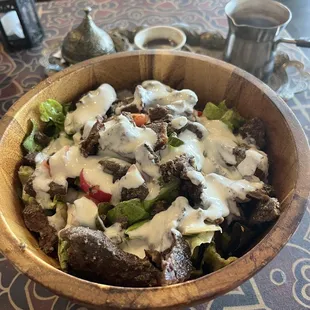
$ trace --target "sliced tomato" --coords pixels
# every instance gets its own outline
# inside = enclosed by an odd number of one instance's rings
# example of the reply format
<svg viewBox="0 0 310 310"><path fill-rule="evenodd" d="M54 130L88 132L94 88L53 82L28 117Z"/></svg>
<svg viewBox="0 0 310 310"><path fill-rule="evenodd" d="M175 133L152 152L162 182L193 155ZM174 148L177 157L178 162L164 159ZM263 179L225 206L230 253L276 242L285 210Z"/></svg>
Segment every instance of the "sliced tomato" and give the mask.
<svg viewBox="0 0 310 310"><path fill-rule="evenodd" d="M91 199L97 204L101 202L108 202L111 200L112 196L112 195L101 190L100 189L98 185L93 186L89 184L85 178L84 174L84 170L82 169L80 173L80 187L86 194L87 192L87 196Z"/></svg>
<svg viewBox="0 0 310 310"><path fill-rule="evenodd" d="M89 195L95 199L100 202L109 202L111 200L112 196L111 194L107 193L106 193L101 190L100 189L98 185L91 187L90 190Z"/></svg>
<svg viewBox="0 0 310 310"><path fill-rule="evenodd" d="M97 206L100 202L92 197L88 194L84 196L86 197L86 198L92 201L93 201Z"/></svg>
<svg viewBox="0 0 310 310"><path fill-rule="evenodd" d="M135 123L138 127L140 127L146 124L149 120L149 118L147 114L145 114L139 113L141 114L136 113L132 113L131 115Z"/></svg>
<svg viewBox="0 0 310 310"><path fill-rule="evenodd" d="M84 176L84 172L83 174L84 169L82 169L80 173L80 188L86 193L88 193L91 186L89 185Z"/></svg>
<svg viewBox="0 0 310 310"><path fill-rule="evenodd" d="M50 166L47 160L43 160L42 163L43 166L48 169L49 175L50 173Z"/></svg>

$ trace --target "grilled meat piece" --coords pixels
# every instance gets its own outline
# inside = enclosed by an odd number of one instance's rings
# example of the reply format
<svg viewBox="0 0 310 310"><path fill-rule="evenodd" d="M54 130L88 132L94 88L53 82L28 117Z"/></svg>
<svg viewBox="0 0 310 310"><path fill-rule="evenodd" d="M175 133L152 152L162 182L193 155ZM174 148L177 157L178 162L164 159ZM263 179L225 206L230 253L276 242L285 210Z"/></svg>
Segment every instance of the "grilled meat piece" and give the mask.
<svg viewBox="0 0 310 310"><path fill-rule="evenodd" d="M130 200L136 198L143 200L146 198L149 193L148 187L147 186L145 182L144 184L143 184L136 188L122 188L121 193L121 201L125 201Z"/></svg>
<svg viewBox="0 0 310 310"><path fill-rule="evenodd" d="M39 245L42 250L47 254L53 252L57 247L58 239L56 230L51 226L49 224L47 217L44 212L40 205L32 198L30 202L23 211L23 215L26 227L31 231L39 234Z"/></svg>
<svg viewBox="0 0 310 310"><path fill-rule="evenodd" d="M67 187L64 186L56 183L52 181L49 185L50 189L48 192L52 197L57 196L55 195L62 196L63 196L67 194Z"/></svg>
<svg viewBox="0 0 310 310"><path fill-rule="evenodd" d="M251 225L258 225L264 223L270 222L276 220L280 215L280 206L279 201L275 198L270 198L268 199L259 201L255 209L251 215L249 221Z"/></svg>
<svg viewBox="0 0 310 310"><path fill-rule="evenodd" d="M252 144L256 144L258 148L263 149L265 145L265 127L263 122L258 118L253 118L253 119L246 121L246 122L241 128L240 126L239 132L244 139L249 143Z"/></svg>
<svg viewBox="0 0 310 310"><path fill-rule="evenodd" d="M156 122L158 123L153 123L146 125L146 127L152 129L157 135L157 141L154 147L154 151L157 151L163 148L168 142L167 128L168 124L165 122Z"/></svg>
<svg viewBox="0 0 310 310"><path fill-rule="evenodd" d="M22 161L22 165L29 166L33 168L37 167L36 166L36 162L35 161L36 155L39 153L34 152L33 153L29 153L23 157Z"/></svg>
<svg viewBox="0 0 310 310"><path fill-rule="evenodd" d="M103 129L104 125L103 118L98 118L96 122L93 126L87 138L82 141L80 147L81 153L82 153L84 157L88 157L90 155L96 155L98 152L99 142L100 134L99 136L99 131Z"/></svg>
<svg viewBox="0 0 310 310"><path fill-rule="evenodd" d="M122 178L127 172L131 165L126 163L126 164L119 161L115 159L111 158L112 159L106 159L102 160L99 162L102 166L103 167L103 171L105 172L113 175L113 182Z"/></svg>
<svg viewBox="0 0 310 310"><path fill-rule="evenodd" d="M119 248L101 231L97 231L82 227L71 227L60 232L60 238L69 242L67 251L68 255L68 265L77 273L93 280L112 285L137 287L158 286L159 270L155 268L147 258L141 259L134 255L125 252Z"/></svg>
<svg viewBox="0 0 310 310"><path fill-rule="evenodd" d="M35 142L37 143L43 147L47 147L51 141L52 139L53 138L49 137L45 134L39 131L37 131L36 133L35 131L34 138Z"/></svg>
<svg viewBox="0 0 310 310"><path fill-rule="evenodd" d="M169 110L165 107L157 105L157 106L153 108L149 108L148 112L151 122L159 121L163 122L170 122L172 118L172 116L173 115L169 114Z"/></svg>
<svg viewBox="0 0 310 310"><path fill-rule="evenodd" d="M170 160L165 163L160 165L160 171L163 178L164 182L168 182L172 180L175 177L180 178L183 176L185 176L188 169L193 169L194 161L194 160L193 156L189 156L185 154L179 156L172 160Z"/></svg>

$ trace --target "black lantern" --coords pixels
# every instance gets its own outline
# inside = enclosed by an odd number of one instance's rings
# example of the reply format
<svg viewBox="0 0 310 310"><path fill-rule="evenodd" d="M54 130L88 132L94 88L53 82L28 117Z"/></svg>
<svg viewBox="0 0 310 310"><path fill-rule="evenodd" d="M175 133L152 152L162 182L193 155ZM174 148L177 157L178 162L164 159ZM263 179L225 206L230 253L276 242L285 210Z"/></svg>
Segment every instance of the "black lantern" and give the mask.
<svg viewBox="0 0 310 310"><path fill-rule="evenodd" d="M16 50L33 47L39 44L43 40L44 34L43 29L41 25L37 14L34 0L0 0L0 13L8 13L1 17L0 24L0 30L2 37L2 41L6 49L11 50ZM7 33L9 28L11 30Z"/></svg>

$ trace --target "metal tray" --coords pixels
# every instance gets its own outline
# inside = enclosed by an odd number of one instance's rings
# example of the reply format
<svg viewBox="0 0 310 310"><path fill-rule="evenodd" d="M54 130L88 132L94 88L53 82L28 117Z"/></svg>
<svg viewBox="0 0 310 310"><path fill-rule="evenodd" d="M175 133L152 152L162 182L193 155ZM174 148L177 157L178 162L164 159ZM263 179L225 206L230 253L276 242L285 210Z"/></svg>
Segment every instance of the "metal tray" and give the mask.
<svg viewBox="0 0 310 310"><path fill-rule="evenodd" d="M310 84L310 74L304 70L304 64L299 61L290 59L288 54L278 50L275 56L275 65L274 70L267 84L280 96L285 100L289 100L296 94L304 91L308 89ZM225 39L220 32L208 31L199 33L186 24L173 24L173 26L183 30L187 37L187 41L182 50L186 51L209 56L219 59L223 59L223 52L225 45ZM42 51L42 56L39 63L45 68L45 74L48 76L60 71L69 66L61 56L61 42L60 40ZM116 52L129 51L137 49L133 42L135 33L149 26L143 26L131 30L119 28L111 29L109 33L115 45Z"/></svg>

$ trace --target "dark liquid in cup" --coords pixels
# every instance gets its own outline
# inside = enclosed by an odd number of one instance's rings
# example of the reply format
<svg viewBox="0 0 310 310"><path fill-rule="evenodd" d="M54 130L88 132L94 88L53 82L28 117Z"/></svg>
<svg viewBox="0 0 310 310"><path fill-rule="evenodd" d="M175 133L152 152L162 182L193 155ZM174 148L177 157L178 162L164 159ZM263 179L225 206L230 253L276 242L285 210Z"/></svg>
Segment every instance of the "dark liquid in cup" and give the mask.
<svg viewBox="0 0 310 310"><path fill-rule="evenodd" d="M177 44L172 40L168 39L154 39L144 44L143 47L149 49L170 49L174 48Z"/></svg>

